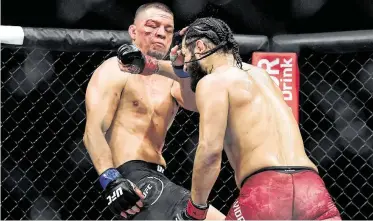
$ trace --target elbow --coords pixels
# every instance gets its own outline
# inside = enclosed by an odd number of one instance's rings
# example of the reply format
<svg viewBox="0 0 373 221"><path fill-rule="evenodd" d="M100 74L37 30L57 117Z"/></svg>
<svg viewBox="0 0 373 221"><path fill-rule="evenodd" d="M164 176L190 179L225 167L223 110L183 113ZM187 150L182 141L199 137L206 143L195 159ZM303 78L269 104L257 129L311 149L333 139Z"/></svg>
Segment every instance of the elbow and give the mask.
<svg viewBox="0 0 373 221"><path fill-rule="evenodd" d="M198 111L195 100L191 101L190 101L188 97L183 97L179 98L175 98L176 101L179 106L186 110L196 112L198 113Z"/></svg>
<svg viewBox="0 0 373 221"><path fill-rule="evenodd" d="M197 112L199 112L196 105L195 100L193 103L192 101L190 105L188 105L188 110L195 112L199 113Z"/></svg>
<svg viewBox="0 0 373 221"><path fill-rule="evenodd" d="M197 112L198 114L198 111L196 103L195 95L193 94L185 95L187 94L181 94L184 96L180 96L180 99L177 99L178 102L180 106L189 111Z"/></svg>
<svg viewBox="0 0 373 221"><path fill-rule="evenodd" d="M87 130L84 132L83 139L83 143L86 148L88 147L90 138L89 132Z"/></svg>
<svg viewBox="0 0 373 221"><path fill-rule="evenodd" d="M220 163L222 155L222 145L214 144L200 143L200 145L198 147L198 154L203 155L205 159L204 161L206 164L207 165L211 165L219 162L220 165Z"/></svg>
<svg viewBox="0 0 373 221"><path fill-rule="evenodd" d="M186 104L181 105L183 108L189 111L197 112L198 114L198 110L194 102L194 105L193 103L189 104L188 103Z"/></svg>
<svg viewBox="0 0 373 221"><path fill-rule="evenodd" d="M205 160L206 165L211 166L213 165L220 166L221 162L221 157L222 153L220 152L221 153L217 152L216 152L209 154L206 158L206 162Z"/></svg>
<svg viewBox="0 0 373 221"><path fill-rule="evenodd" d="M94 131L96 130L92 129L86 128L83 136L83 141L85 148L88 148L92 142L92 139L96 136L100 134Z"/></svg>

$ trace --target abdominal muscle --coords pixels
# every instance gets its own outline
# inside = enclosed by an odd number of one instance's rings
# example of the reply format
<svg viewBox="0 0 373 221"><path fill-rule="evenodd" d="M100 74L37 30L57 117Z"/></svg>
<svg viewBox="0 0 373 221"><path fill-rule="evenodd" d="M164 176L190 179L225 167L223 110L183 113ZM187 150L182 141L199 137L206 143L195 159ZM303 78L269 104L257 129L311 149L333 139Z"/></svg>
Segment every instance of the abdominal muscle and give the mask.
<svg viewBox="0 0 373 221"><path fill-rule="evenodd" d="M166 119L159 116L142 116L138 114L134 114L137 116L133 116L130 113L122 115L120 119L114 119L113 124L106 134L106 138L112 152L112 156L114 164L117 167L128 161L135 160L140 160L165 166L167 165L162 155L162 151L167 130L167 125L173 122L173 118L164 120Z"/></svg>

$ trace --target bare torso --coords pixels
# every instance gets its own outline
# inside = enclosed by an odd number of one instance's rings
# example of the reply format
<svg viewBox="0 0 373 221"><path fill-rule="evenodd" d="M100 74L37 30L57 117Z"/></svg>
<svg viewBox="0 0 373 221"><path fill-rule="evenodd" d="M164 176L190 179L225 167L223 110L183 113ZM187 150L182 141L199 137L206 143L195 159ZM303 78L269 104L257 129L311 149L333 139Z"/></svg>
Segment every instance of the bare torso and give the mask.
<svg viewBox="0 0 373 221"><path fill-rule="evenodd" d="M162 151L168 128L171 124L177 112L178 107L170 92L173 80L156 74L148 76L140 75L133 75L129 74L124 85L115 114L111 122L105 123L107 128L106 139L111 149L114 164L116 167L130 160L142 160L166 166L166 162L162 156ZM118 69L118 74L125 74Z"/></svg>
<svg viewBox="0 0 373 221"><path fill-rule="evenodd" d="M248 65L244 70L251 69L247 72L235 68L234 73L226 74L226 70L220 69L217 74L227 85L229 97L229 110L227 127L225 137L224 149L232 167L235 171L236 184L240 187L242 180L252 173L262 168L272 166L305 166L317 169L307 156L305 152L302 138L300 133L298 124L293 115L292 111L285 102L281 91L266 73L254 66Z"/></svg>

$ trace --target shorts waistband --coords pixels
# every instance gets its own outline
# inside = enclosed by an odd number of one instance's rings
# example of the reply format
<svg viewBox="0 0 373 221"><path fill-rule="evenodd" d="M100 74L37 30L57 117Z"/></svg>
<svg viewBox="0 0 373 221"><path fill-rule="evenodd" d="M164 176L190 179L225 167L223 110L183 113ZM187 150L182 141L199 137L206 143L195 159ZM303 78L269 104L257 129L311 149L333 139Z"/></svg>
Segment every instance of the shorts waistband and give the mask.
<svg viewBox="0 0 373 221"><path fill-rule="evenodd" d="M161 165L144 161L138 160L132 160L124 163L118 167L117 168L120 172L122 175L126 175L137 170L145 169L149 169L163 174L165 169L165 167Z"/></svg>
<svg viewBox="0 0 373 221"><path fill-rule="evenodd" d="M314 168L303 166L272 166L270 167L266 167L258 170L253 173L249 174L246 178L245 177L241 183L241 187L243 186L247 179L248 179L252 176L262 172L269 171L277 171L283 173L287 173L289 174L302 171L309 170L313 171L313 172L317 173L317 172Z"/></svg>

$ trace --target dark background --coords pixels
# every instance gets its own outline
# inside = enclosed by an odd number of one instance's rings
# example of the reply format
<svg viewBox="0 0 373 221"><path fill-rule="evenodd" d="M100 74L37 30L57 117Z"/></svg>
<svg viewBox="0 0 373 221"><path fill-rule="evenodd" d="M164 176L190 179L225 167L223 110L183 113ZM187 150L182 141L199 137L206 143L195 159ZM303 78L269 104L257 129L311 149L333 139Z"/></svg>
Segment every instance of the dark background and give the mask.
<svg viewBox="0 0 373 221"><path fill-rule="evenodd" d="M1 154L1 219L44 219L81 220L112 219L113 215L101 195L101 189L97 175L82 141L85 124L85 91L92 72L101 62L116 52L66 52L37 49L14 48L2 47L1 92L1 135L2 139ZM299 123L307 155L317 166L322 177L344 220L358 220L373 219L373 58L373 52L363 52L339 54L328 54L309 51L301 51L298 64L300 71ZM167 134L163 155L167 163L165 173L172 181L189 189L191 188L191 175L198 138L199 114L181 108ZM210 195L211 203L226 215L238 194L232 169L223 153L223 167Z"/></svg>
<svg viewBox="0 0 373 221"><path fill-rule="evenodd" d="M232 28L235 33L244 34L260 34L270 36L275 34L321 32L368 29L373 29L373 0L367 0L214 0L170 0L166 1L159 1L167 4L175 12L175 24L177 29L184 27L197 16L216 16L226 21ZM105 0L41 0L37 1L15 0L2 0L2 24L35 27L54 27L88 29L105 29L126 30L131 23L136 9L140 5L151 1Z"/></svg>

